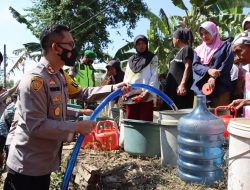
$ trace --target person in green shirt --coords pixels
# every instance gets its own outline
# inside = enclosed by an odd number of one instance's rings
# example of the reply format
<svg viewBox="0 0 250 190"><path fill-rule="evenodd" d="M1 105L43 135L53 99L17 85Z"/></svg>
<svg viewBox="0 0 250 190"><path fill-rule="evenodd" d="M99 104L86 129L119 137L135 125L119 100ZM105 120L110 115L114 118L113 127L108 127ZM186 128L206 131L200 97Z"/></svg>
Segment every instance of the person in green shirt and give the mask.
<svg viewBox="0 0 250 190"><path fill-rule="evenodd" d="M95 71L92 65L97 56L93 51L89 50L85 50L83 53L82 57L80 58L80 62L75 65L71 70L69 73L69 74L79 86L83 88L90 87L94 87L95 85L95 80L94 73ZM78 104L83 105L81 106L85 109L90 109L94 110L96 108L97 104L97 102L93 101L86 101L82 102L78 100L77 103Z"/></svg>
<svg viewBox="0 0 250 190"><path fill-rule="evenodd" d="M93 51L89 50L85 50L83 55L80 59L80 63L76 64L72 69L70 73L69 73L75 81L80 87L93 87L95 86L94 69L92 65L93 61L96 59L96 55Z"/></svg>

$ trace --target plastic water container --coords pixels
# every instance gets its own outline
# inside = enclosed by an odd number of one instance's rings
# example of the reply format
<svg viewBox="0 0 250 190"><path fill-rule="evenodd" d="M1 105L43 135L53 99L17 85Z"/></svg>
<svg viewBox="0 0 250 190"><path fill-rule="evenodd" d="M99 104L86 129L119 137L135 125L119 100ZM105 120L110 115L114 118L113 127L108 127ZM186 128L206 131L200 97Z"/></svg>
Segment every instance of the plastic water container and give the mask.
<svg viewBox="0 0 250 190"><path fill-rule="evenodd" d="M148 157L160 156L161 155L160 144L160 133L159 124L148 121L137 120L129 119L123 119L124 125L124 150L130 154L132 155L136 155Z"/></svg>
<svg viewBox="0 0 250 190"><path fill-rule="evenodd" d="M191 112L194 109L181 109L177 111L170 110L162 111L159 112L159 118L158 122L160 125L160 133L161 153L161 162L162 166L169 166L167 165L176 166L177 164L177 134L178 136L177 124L180 118L185 115Z"/></svg>
<svg viewBox="0 0 250 190"><path fill-rule="evenodd" d="M178 130L179 132L177 140L178 140L178 167L177 172L180 178L184 181L191 183L196 183L208 185L211 185L223 178L223 172L222 168L223 158L223 151L221 145L223 144L224 140L223 134L224 130L224 124L223 120L218 117L214 115L207 109L206 104L206 97L203 95L197 95L197 103L195 109L191 113L181 117L178 123Z"/></svg>
<svg viewBox="0 0 250 190"><path fill-rule="evenodd" d="M81 147L84 148L99 150L117 150L119 145L119 131L116 122L108 120L104 120L106 121L99 121L97 124L97 125L93 131L87 136L85 138L83 142Z"/></svg>
<svg viewBox="0 0 250 190"><path fill-rule="evenodd" d="M162 166L168 166L166 165L176 166L177 164L177 134L178 136L177 125L178 121L176 120L168 120L164 122L164 120L161 120L160 123L160 136L161 154L161 162Z"/></svg>
<svg viewBox="0 0 250 190"><path fill-rule="evenodd" d="M230 119L238 117L237 116L237 111L235 107L230 107L230 110L228 106L219 106L215 108L214 113L214 114L218 116L223 120L225 124L224 136L227 140L229 138L229 134L227 129ZM219 113L219 110L220 112L221 110L225 112Z"/></svg>

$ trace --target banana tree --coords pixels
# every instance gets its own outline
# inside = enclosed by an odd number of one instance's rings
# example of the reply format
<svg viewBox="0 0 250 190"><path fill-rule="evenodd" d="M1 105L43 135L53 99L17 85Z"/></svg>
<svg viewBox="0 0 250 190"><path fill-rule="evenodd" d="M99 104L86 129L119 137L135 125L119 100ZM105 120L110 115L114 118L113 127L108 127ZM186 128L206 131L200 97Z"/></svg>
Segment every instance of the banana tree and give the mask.
<svg viewBox="0 0 250 190"><path fill-rule="evenodd" d="M171 61L176 53L177 50L173 47L172 39L173 33L178 26L179 25L178 20L182 18L179 16L170 16L170 18L169 19L163 9L160 9L160 17L155 14L151 12L147 12L146 16L150 21L150 27L148 31L149 43L149 47L150 51L154 52L157 54L159 61L159 73L164 73L168 71L170 61Z"/></svg>
<svg viewBox="0 0 250 190"><path fill-rule="evenodd" d="M116 59L120 61L121 63L121 67L126 67L127 62L129 57L132 57L130 56L134 55L134 51L133 53L132 50L134 46L133 42L129 42L123 46L117 50L117 51L114 56L112 56L108 54L104 54L104 60L106 63L110 60L112 59Z"/></svg>
<svg viewBox="0 0 250 190"><path fill-rule="evenodd" d="M200 39L199 35L197 31L199 27L203 22L207 20L211 20L215 22L219 26L220 32L223 38L233 37L242 30L241 28L241 24L246 15L243 14L243 7L250 7L250 3L249 0L190 0L191 8L189 11L183 0L172 0L172 3L177 7L185 11L185 16L177 16L177 15L168 17L162 9L160 11L160 17L151 12L147 12L146 16L150 21L150 28L148 32L150 47L150 51L157 50L157 55L158 55L160 64L159 69L160 73L167 72L169 65L170 60L171 60L176 52L172 44L172 35L175 30L180 27L189 28L193 32L194 36L194 46L200 45Z"/></svg>
<svg viewBox="0 0 250 190"><path fill-rule="evenodd" d="M220 30L220 34L225 38L234 36L241 31L241 24L246 15L243 14L243 8L250 7L250 3L249 0L190 0L191 10L189 11L183 0L172 0L173 4L179 8L185 11L185 16L183 16L179 22L181 23L182 27L186 27L191 29L195 37L195 41L194 44L196 45L200 44L200 39L198 35L197 31L201 23L207 20L210 20L214 22L219 26Z"/></svg>
<svg viewBox="0 0 250 190"><path fill-rule="evenodd" d="M18 59L14 65L9 71L7 74L7 75L14 74L15 70L18 69L20 70L20 66L24 67L25 63L25 62L27 59L31 59L36 62L38 62L40 59L42 54L41 49L41 47L39 43L34 42L30 42L30 43L23 44L24 48L21 48L13 51L13 55L14 54L19 56L21 53L21 55Z"/></svg>

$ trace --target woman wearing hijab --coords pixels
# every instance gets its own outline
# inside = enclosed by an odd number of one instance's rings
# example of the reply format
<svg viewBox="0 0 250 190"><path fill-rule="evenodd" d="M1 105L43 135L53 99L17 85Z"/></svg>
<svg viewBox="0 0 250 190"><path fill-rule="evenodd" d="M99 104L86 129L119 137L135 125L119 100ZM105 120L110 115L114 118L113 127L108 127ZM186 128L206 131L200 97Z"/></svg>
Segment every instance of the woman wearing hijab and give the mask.
<svg viewBox="0 0 250 190"><path fill-rule="evenodd" d="M199 33L202 40L202 44L195 49L195 53L193 63L193 77L194 81L191 89L195 92L196 95L201 94L207 94L207 102L210 107L216 107L222 105L227 105L230 101L230 94L232 86L230 74L231 69L234 61L233 56L231 49L231 43L228 41L222 41L220 38L217 27L213 22L207 21L202 24L199 29ZM205 82L207 87L204 89L209 93L205 93L204 90L202 92L202 88Z"/></svg>
<svg viewBox="0 0 250 190"><path fill-rule="evenodd" d="M193 36L190 30L185 28L181 28L176 30L173 35L173 43L174 47L180 49L173 60L170 62L170 66L169 71L166 78L166 84L164 87L164 91L174 102L179 109L189 108L193 108L193 100L194 94L192 90L190 89L192 84L192 67L193 57L194 53L191 47L193 40ZM169 107L164 104L160 109L169 109Z"/></svg>
<svg viewBox="0 0 250 190"><path fill-rule="evenodd" d="M238 89L237 90L238 92L242 92L242 88L243 90L244 98L246 99L250 99L250 65L248 64L244 65L242 65L238 68L240 68L239 79L240 79L237 84ZM246 17L242 23L242 29L245 31L250 29L250 17ZM250 118L250 105L245 105L243 108L243 116L246 118ZM242 97L239 98L243 98L243 95Z"/></svg>
<svg viewBox="0 0 250 190"><path fill-rule="evenodd" d="M245 30L249 30L250 28L250 17L246 17L243 21L242 24L242 28L245 32Z"/></svg>
<svg viewBox="0 0 250 190"><path fill-rule="evenodd" d="M146 84L158 88L158 76L157 72L158 64L158 60L157 56L148 50L148 38L143 35L138 35L134 40L134 46L137 53L129 58L124 77L124 81L131 83L131 84L136 83ZM139 89L134 89L130 93L126 95L125 99L126 109L126 119L132 119L148 121L153 121L153 101L154 97L147 90Z"/></svg>
<svg viewBox="0 0 250 190"><path fill-rule="evenodd" d="M250 63L250 28L249 30L245 30L245 31L237 35L232 43L232 51L234 52L235 60L238 63L240 63L244 65L249 65ZM237 99L233 101L232 102L229 106L233 106L236 107L237 110L241 109L244 106L250 106L250 98L248 97L244 97L244 99Z"/></svg>
<svg viewBox="0 0 250 190"><path fill-rule="evenodd" d="M124 78L124 72L121 68L120 63L120 61L116 60L112 60L107 64L106 69L107 67L107 72L105 77L101 84L101 85L105 85L116 84L122 82Z"/></svg>

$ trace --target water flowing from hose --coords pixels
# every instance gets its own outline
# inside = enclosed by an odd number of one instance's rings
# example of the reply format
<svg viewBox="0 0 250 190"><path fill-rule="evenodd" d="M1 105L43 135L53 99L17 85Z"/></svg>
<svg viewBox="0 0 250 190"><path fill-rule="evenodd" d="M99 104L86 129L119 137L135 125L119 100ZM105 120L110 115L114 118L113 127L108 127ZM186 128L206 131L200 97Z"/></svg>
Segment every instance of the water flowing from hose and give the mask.
<svg viewBox="0 0 250 190"><path fill-rule="evenodd" d="M73 171L74 166L76 162L77 157L82 143L84 139L84 136L82 135L81 134L78 138L72 153L66 169L64 177L62 183L62 190L67 190L71 175ZM165 94L158 89L154 87L144 84L133 84L132 83L131 88L140 88L145 89L154 94L157 95L174 110L176 111L178 110L176 106L172 100ZM104 107L111 101L121 95L122 95L122 93L121 89L117 89L117 90L108 95L94 111L91 116L89 120L90 120L94 121Z"/></svg>

